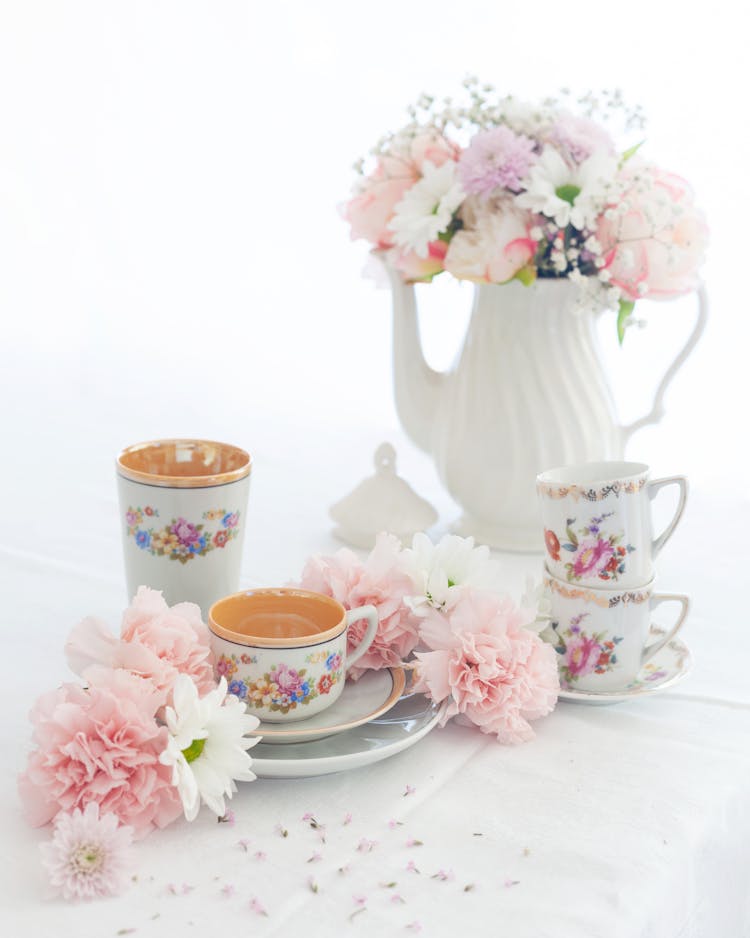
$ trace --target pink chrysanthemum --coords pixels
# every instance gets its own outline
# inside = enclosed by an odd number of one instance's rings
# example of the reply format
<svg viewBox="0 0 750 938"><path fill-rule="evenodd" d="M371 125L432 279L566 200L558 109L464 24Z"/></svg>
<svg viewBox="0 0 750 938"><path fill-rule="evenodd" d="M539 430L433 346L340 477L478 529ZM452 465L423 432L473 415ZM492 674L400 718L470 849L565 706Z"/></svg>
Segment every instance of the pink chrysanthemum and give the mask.
<svg viewBox="0 0 750 938"><path fill-rule="evenodd" d="M500 742L515 743L531 740L534 734L529 722L547 714L554 709L559 689L556 654L553 648L525 627L529 617L507 598L478 590L471 590L464 595L447 615L434 610L422 622L421 639L431 651L415 653L419 663L419 678L412 689L427 693L435 701L449 700L444 720L456 715L478 726L483 732L496 735Z"/></svg>
<svg viewBox="0 0 750 938"><path fill-rule="evenodd" d="M315 556L308 561L297 586L331 596L348 609L370 604L375 606L379 616L379 623L375 639L369 649L348 673L355 680L367 670L396 666L410 653L417 644L419 619L404 603L404 598L415 591L413 580L405 568L399 541L393 535L381 534L377 539L375 547L364 563L351 551L343 549L331 556ZM365 632L366 623L362 620L351 623L348 634L350 650L355 648Z"/></svg>
<svg viewBox="0 0 750 938"><path fill-rule="evenodd" d="M159 762L159 757L167 742L167 730L157 724L154 714L160 696L151 683L126 671L91 667L92 684L87 690L71 682L41 696L31 712L36 749L30 753L26 770L19 778L19 791L28 819L33 826L43 826L62 812L85 808L90 803L97 804L103 813L112 813L123 823L133 826L137 838L146 835L155 827L164 828L183 812L180 797L171 782L170 769Z"/></svg>
<svg viewBox="0 0 750 938"><path fill-rule="evenodd" d="M52 841L41 845L42 861L49 874L51 884L56 893L69 900L90 899L119 894L125 886L132 864L131 846L134 832L131 827L118 825L118 818L109 812L100 816L98 804L89 803L83 811L75 809L70 813L61 812L56 819Z"/></svg>
<svg viewBox="0 0 750 938"><path fill-rule="evenodd" d="M521 182L526 175L535 158L534 150L535 142L526 136L515 133L506 126L501 126L490 130L481 132L474 137L469 146L461 155L458 166L459 177L464 188L467 192L487 197L503 187L516 194L522 189Z"/></svg>

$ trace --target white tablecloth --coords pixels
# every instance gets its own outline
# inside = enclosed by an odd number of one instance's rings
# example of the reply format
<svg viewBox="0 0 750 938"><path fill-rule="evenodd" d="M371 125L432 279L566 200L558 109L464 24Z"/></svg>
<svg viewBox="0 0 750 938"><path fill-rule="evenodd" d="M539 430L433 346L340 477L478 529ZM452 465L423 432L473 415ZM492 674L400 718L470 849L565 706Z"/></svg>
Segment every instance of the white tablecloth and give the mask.
<svg viewBox="0 0 750 938"><path fill-rule="evenodd" d="M36 695L68 678L61 649L70 626L87 613L99 614L116 626L125 601L112 456L125 442L165 434L166 423L132 394L113 366L113 383L97 398L87 387L61 386L55 403L30 390L6 425L0 541L5 652L3 656L2 785L3 933L65 938L104 938L111 935L161 936L220 931L224 934L401 934L450 935L472 926L518 938L740 938L750 929L750 836L750 694L740 589L750 511L736 492L714 489L693 491L687 518L661 557L659 584L691 593L695 606L683 634L695 657L695 671L680 687L649 699L602 709L560 703L529 744L510 749L473 730L449 725L398 756L368 768L327 777L243 784L231 804L236 823L219 825L206 810L193 825L181 821L137 844L138 878L122 897L80 906L47 899L38 848L50 830L31 830L22 819L14 782L30 742L26 714ZM193 420L195 435L230 438L256 454L242 585L279 584L296 575L308 553L336 549L325 509L367 472L368 452L379 440L383 428L354 425L337 429L255 419L244 434L237 402L211 417L187 415L172 423L179 433ZM411 480L439 505L444 523L456 509L441 495L427 460L414 455L400 435L391 431ZM517 594L527 572L539 572L540 557L501 557L503 585ZM303 817L309 813L325 828L325 842Z"/></svg>

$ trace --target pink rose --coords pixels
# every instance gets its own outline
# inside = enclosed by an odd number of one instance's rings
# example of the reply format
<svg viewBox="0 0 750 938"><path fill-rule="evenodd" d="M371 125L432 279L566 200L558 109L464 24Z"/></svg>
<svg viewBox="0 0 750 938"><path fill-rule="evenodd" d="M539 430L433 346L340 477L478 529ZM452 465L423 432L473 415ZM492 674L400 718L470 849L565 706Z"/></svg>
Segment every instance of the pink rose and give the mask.
<svg viewBox="0 0 750 938"><path fill-rule="evenodd" d="M343 214L350 225L352 239L364 238L379 249L393 247L393 233L387 226L393 216L395 207L407 191L421 176L423 163L428 160L437 168L450 159L457 160L460 149L439 134L425 133L416 136L400 149L381 155L373 173L362 181L354 195L344 207Z"/></svg>
<svg viewBox="0 0 750 938"><path fill-rule="evenodd" d="M529 237L529 227L531 216L523 215L509 208L503 210L493 202L479 203L474 199L469 199L462 211L465 227L457 232L451 239L445 259L445 268L457 278L489 283L504 283L510 280L523 268L532 263L536 250L536 242Z"/></svg>
<svg viewBox="0 0 750 938"><path fill-rule="evenodd" d="M389 534L379 534L373 550L364 563L351 551L344 548L332 556L319 556L311 558L304 568L299 587L316 591L333 597L348 609L370 604L375 606L380 617L375 640L357 664L347 672L355 681L366 670L399 665L417 644L419 620L409 608L404 605L404 597L414 592L413 581L403 567L398 539ZM366 629L366 620L357 620L350 625L348 633L348 648L350 652L357 646Z"/></svg>
<svg viewBox="0 0 750 938"><path fill-rule="evenodd" d="M300 688L302 681L297 670L289 667L282 663L279 667L270 674L271 681L277 684L281 692L286 695L290 695L295 692Z"/></svg>
<svg viewBox="0 0 750 938"><path fill-rule="evenodd" d="M159 763L158 758L166 744L167 730L157 725L154 714L160 698L148 681L122 670L91 668L92 684L88 690L71 683L40 697L31 713L36 749L30 754L26 771L19 778L19 792L31 825L41 826L53 819L59 811L69 812L93 802L99 805L100 814L111 813L117 816L121 824L132 826L140 838L156 827L163 828L182 814L182 804L177 790L171 783L171 770Z"/></svg>
<svg viewBox="0 0 750 938"><path fill-rule="evenodd" d="M200 540L200 534L195 526L180 517L171 527L172 533L176 535L182 544L186 545L190 545Z"/></svg>
<svg viewBox="0 0 750 938"><path fill-rule="evenodd" d="M581 542L573 559L573 573L576 578L597 574L605 568L610 559L614 554L614 549L608 540L597 538L591 538Z"/></svg>
<svg viewBox="0 0 750 938"><path fill-rule="evenodd" d="M413 690L425 692L436 702L449 698L444 720L459 714L485 732L495 734L500 742L515 743L531 739L534 734L529 722L551 712L555 705L559 688L556 651L525 627L533 616L515 606L509 599L481 590L465 591L448 616L433 609L423 621L421 639L431 651L415 653L419 663L418 677Z"/></svg>
<svg viewBox="0 0 750 938"><path fill-rule="evenodd" d="M626 164L621 177L626 185L624 198L628 206L627 213L609 218L601 217L596 236L603 246L606 265L612 284L620 288L628 299L635 300L643 296L655 299L672 297L690 292L698 286L698 272L708 244L708 230L703 213L695 206L691 189L685 181L654 166L634 162Z"/></svg>
<svg viewBox="0 0 750 938"><path fill-rule="evenodd" d="M571 678L576 678L592 672L597 666L601 650L599 644L591 637L579 634L566 642L564 657Z"/></svg>
<svg viewBox="0 0 750 938"><path fill-rule="evenodd" d="M86 677L88 668L93 664L126 669L150 679L163 696L165 702L170 702L172 688L179 673L191 676L201 696L214 688L213 661L208 630L202 621L199 607L191 603L180 603L170 608L159 591L141 587L123 617L120 639L115 638L100 620L90 617L83 620L72 630L65 647L68 664L75 673Z"/></svg>

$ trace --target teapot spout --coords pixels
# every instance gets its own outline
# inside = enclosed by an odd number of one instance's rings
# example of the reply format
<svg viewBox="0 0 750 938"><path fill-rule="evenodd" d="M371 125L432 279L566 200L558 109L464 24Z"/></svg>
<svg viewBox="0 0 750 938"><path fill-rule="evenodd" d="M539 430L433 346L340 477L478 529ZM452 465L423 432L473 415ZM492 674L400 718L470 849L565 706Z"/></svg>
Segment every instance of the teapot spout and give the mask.
<svg viewBox="0 0 750 938"><path fill-rule="evenodd" d="M404 281L399 271L382 258L390 280L393 300L393 373L396 410L404 430L415 445L427 452L431 450L433 426L445 375L432 369L424 358L420 337L414 286Z"/></svg>

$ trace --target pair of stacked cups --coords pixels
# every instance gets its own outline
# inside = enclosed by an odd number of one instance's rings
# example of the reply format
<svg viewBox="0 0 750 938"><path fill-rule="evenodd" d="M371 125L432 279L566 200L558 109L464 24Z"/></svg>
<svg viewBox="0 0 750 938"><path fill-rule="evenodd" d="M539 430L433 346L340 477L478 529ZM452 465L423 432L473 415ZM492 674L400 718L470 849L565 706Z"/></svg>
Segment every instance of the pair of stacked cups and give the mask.
<svg viewBox="0 0 750 938"><path fill-rule="evenodd" d="M601 462L551 469L536 477L546 549L544 582L551 604L551 627L555 634L561 684L564 689L606 694L621 692L636 686L643 668L678 633L689 611L689 599L681 594L654 591L654 560L671 536L684 512L688 483L682 475L650 481L648 465L630 462ZM670 522L658 536L653 535L652 502L659 491L670 486L678 487L678 504ZM676 621L667 630L652 630L651 616L654 609L669 602L680 607Z"/></svg>
<svg viewBox="0 0 750 938"><path fill-rule="evenodd" d="M338 602L320 593L285 587L238 590L252 460L245 450L230 444L198 439L165 439L131 445L118 454L117 470L127 584L130 598L142 584L159 590L170 605L186 601L196 603L209 626L217 679L224 677L230 688L263 722L288 723L313 717L336 702L342 693L347 669L369 649L378 627L378 611L370 604L348 611ZM365 620L368 626L350 630L351 624Z"/></svg>

